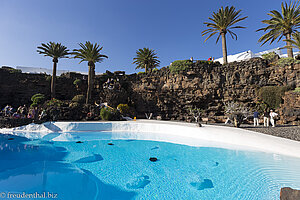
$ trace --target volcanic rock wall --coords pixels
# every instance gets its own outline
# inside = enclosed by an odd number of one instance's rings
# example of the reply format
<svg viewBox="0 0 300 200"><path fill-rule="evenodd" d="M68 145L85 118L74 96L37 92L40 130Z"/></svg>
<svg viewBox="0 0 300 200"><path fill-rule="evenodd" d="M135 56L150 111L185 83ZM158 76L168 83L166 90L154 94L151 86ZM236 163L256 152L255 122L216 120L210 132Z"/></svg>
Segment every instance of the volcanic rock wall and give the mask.
<svg viewBox="0 0 300 200"><path fill-rule="evenodd" d="M188 121L192 119L189 113L189 108L200 108L206 111L204 115L208 117L213 118L217 121L223 119L224 111L224 106L223 102L234 101L240 102L248 106L253 107L257 98L257 92L261 87L269 85L290 85L294 87L300 87L300 65L282 67L274 66L269 63L265 60L259 58L255 58L248 61L238 62L234 62L227 65L221 65L216 63L210 64L199 61L195 63L192 68L184 72L177 73L171 73L168 68L163 68L148 74L135 74L115 77L117 76L109 73L101 76L96 76L94 91L92 95L94 101L101 102L107 102L114 107L121 103L126 103L135 108L138 117L145 117L145 113L153 113L154 117L160 116L163 119L184 120ZM10 104L16 106L23 104L30 104L30 98L33 94L40 93L50 96L50 76L34 74L12 73L0 69L0 107ZM69 100L78 94L85 93L86 84L86 77L78 74L68 74L58 78L57 83L57 98L63 100ZM286 102L297 101L292 104L287 103L283 104L280 110L282 115L286 115L291 111L291 107L299 102L299 98L294 100L294 97L285 97ZM113 89L103 88L103 84L109 77L114 77L115 82ZM79 78L83 80L82 88L76 88L72 81ZM298 115L299 108L293 110L291 117Z"/></svg>
<svg viewBox="0 0 300 200"><path fill-rule="evenodd" d="M43 74L30 74L20 73L0 68L0 108L2 108L8 104L16 107L20 105L27 104L27 105L32 103L30 99L33 95L37 93L41 93L45 95L49 98L50 96L50 86L51 76ZM74 79L67 76L61 76L57 78L56 94L57 98L61 100L65 100L72 99L76 92L76 88L73 84ZM82 75L79 77L83 77Z"/></svg>
<svg viewBox="0 0 300 200"><path fill-rule="evenodd" d="M218 118L223 119L224 111L224 106L223 102L236 101L243 103L247 106L253 107L257 98L257 93L260 87L271 85L290 85L299 87L300 83L300 65L280 67L269 65L266 60L257 58L242 62L235 62L224 66L216 64L208 64L200 62L195 63L192 69L178 74L171 73L168 69L164 68L149 75L144 74L131 77L130 81L131 85L128 92L130 100L140 115L141 116L148 112L153 112L155 115L160 116L164 119L187 120L192 119L188 111L190 107L204 109L206 117L214 117L217 121ZM115 97L113 99L123 99Z"/></svg>

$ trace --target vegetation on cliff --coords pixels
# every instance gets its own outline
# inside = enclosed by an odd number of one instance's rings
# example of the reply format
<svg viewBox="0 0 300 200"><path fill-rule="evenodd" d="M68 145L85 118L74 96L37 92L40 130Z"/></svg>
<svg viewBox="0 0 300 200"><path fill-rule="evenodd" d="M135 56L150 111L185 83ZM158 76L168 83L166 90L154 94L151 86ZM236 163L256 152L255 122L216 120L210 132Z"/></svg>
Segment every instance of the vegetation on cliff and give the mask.
<svg viewBox="0 0 300 200"><path fill-rule="evenodd" d="M173 73L178 73L184 71L185 71L191 67L193 63L191 60L177 60L173 62L172 62L170 66L169 67L170 71Z"/></svg>
<svg viewBox="0 0 300 200"><path fill-rule="evenodd" d="M45 95L43 94L38 93L36 94L31 97L31 101L32 101L31 107L35 107L42 104L43 102L44 104L45 99Z"/></svg>
<svg viewBox="0 0 300 200"><path fill-rule="evenodd" d="M268 107L272 109L277 109L280 105L282 102L282 97L283 97L285 92L289 90L289 87L283 86L267 86L260 88L260 89L258 93L259 97L263 102L263 103L267 104Z"/></svg>

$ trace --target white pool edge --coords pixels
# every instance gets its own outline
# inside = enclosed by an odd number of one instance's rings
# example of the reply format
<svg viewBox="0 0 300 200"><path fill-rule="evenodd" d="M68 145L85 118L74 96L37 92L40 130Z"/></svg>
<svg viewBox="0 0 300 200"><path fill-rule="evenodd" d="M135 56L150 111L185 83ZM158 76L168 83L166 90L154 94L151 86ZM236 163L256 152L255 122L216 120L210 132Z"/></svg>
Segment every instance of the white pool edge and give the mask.
<svg viewBox="0 0 300 200"><path fill-rule="evenodd" d="M93 131L97 132L106 131L116 132L115 139L121 138L125 139L121 132L131 132L127 139L154 140L196 146L202 146L221 147L230 149L245 150L260 151L270 153L278 154L300 158L300 142L264 134L238 128L220 126L210 125L203 125L203 127L198 127L196 124L181 122L161 121L153 120L139 120L135 121L97 122L88 121L86 122L48 122L42 125L33 125L10 129L0 129L0 133L9 133L17 135L20 133L28 132L28 134L32 134L32 132L47 134L53 132L63 132Z"/></svg>

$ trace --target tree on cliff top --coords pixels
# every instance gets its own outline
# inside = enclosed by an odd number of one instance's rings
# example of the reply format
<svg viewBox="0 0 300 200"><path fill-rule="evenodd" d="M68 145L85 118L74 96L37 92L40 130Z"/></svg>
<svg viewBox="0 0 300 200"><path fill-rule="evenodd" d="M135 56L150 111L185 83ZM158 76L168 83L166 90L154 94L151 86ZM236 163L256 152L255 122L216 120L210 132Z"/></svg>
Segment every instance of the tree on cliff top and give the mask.
<svg viewBox="0 0 300 200"><path fill-rule="evenodd" d="M273 43L276 39L278 43L282 38L284 35L286 38L286 44L288 56L289 57L293 58L293 51L291 45L291 36L300 26L300 8L299 1L295 1L288 4L286 2L281 4L281 13L276 10L272 10L268 15L272 18L268 20L264 20L261 22L268 25L268 26L264 28L259 29L256 31L262 31L266 32L259 40L259 42L263 42L262 45L263 45L268 42Z"/></svg>
<svg viewBox="0 0 300 200"><path fill-rule="evenodd" d="M87 60L89 69L88 72L88 87L86 99L86 104L88 104L89 103L91 99L91 95L93 87L93 83L95 72L95 63L97 62L101 63L104 59L109 57L107 56L99 53L103 48L104 47L100 47L97 43L93 44L90 42L88 40L85 44L81 43L79 43L80 49L74 49L72 53L74 56L74 58L78 58L81 59L80 63Z"/></svg>
<svg viewBox="0 0 300 200"><path fill-rule="evenodd" d="M298 32L294 32L296 33L292 33L292 38L294 39L286 39L282 41L290 42L290 46L285 46L285 48L289 48L288 47L292 48L296 48L300 50L300 33Z"/></svg>
<svg viewBox="0 0 300 200"><path fill-rule="evenodd" d="M239 22L247 18L247 16L245 17L240 18L241 14L240 15L241 10L235 11L235 7L231 6L230 9L227 5L224 10L223 6L219 9L217 13L213 12L212 17L207 18L213 22L204 22L205 26L210 27L202 32L202 36L204 36L208 34L210 34L205 40L205 42L211 37L215 35L215 34L219 34L218 35L216 42L217 44L221 36L222 39L223 62L225 64L227 64L228 63L227 58L226 35L228 33L229 33L233 39L237 40L237 36L231 29L244 28L246 27L238 26L232 26Z"/></svg>
<svg viewBox="0 0 300 200"><path fill-rule="evenodd" d="M152 72L152 69L158 67L160 62L158 59L157 55L154 50L148 48L144 48L136 51L136 57L132 59L135 61L132 63L137 65L136 69L141 68L141 69L145 69L146 74L147 73L149 68Z"/></svg>
<svg viewBox="0 0 300 200"><path fill-rule="evenodd" d="M56 76L56 72L58 60L60 58L67 58L67 55L71 54L69 52L69 51L66 46L65 46L60 43L50 42L46 44L42 43L41 46L36 47L38 48L37 52L40 54L43 54L44 56L48 56L52 58L53 58L53 70L51 84L51 98L55 98L55 94Z"/></svg>

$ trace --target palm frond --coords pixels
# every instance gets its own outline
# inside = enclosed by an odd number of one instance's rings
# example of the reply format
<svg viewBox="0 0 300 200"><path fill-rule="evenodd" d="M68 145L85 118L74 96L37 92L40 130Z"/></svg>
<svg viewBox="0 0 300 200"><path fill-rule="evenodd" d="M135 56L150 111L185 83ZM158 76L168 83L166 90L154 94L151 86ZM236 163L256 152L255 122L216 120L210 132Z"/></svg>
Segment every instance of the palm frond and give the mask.
<svg viewBox="0 0 300 200"><path fill-rule="evenodd" d="M262 45L266 44L268 41L271 45L274 41L278 41L277 42L281 40L283 36L294 33L300 26L300 12L299 1L293 1L295 2L285 3L287 2L281 4L281 14L279 11L275 10L269 11L271 12L267 14L272 18L267 20L262 20L262 23L266 24L267 26L263 28L258 29L257 31L261 31L265 32L261 37L258 42L262 42Z"/></svg>
<svg viewBox="0 0 300 200"><path fill-rule="evenodd" d="M221 32L222 33L227 34L225 33L229 32L233 39L237 39L237 35L231 31L229 29L246 28L242 26L232 26L239 22L244 20L247 19L247 15L246 17L241 17L241 10L236 10L235 7L231 6L231 7L226 6L225 8L221 7L218 11L219 12L213 12L212 17L209 17L210 22L204 22L204 24L209 28L203 31L202 32L202 36L209 34L209 35L205 40L205 42L210 38L216 34L219 33L218 38L217 36L216 44L219 40Z"/></svg>
<svg viewBox="0 0 300 200"><path fill-rule="evenodd" d="M52 57L54 59L64 58L68 58L68 56L70 53L66 46L65 46L60 43L50 42L46 43L48 44L42 43L40 47L39 45L37 48L38 49L37 52L42 55Z"/></svg>
<svg viewBox="0 0 300 200"><path fill-rule="evenodd" d="M97 44L98 43L93 44L89 41L88 40L85 44L81 43L79 43L80 49L74 49L72 53L73 57L73 58L77 58L80 59L80 63L85 61L94 63L98 62L102 62L104 59L109 57L105 55L100 53L100 51L104 48Z"/></svg>

